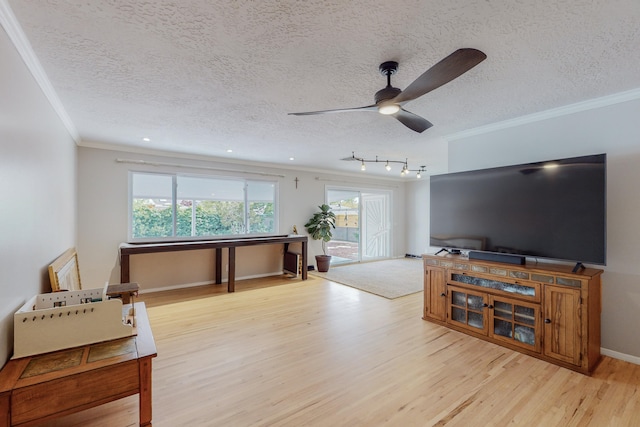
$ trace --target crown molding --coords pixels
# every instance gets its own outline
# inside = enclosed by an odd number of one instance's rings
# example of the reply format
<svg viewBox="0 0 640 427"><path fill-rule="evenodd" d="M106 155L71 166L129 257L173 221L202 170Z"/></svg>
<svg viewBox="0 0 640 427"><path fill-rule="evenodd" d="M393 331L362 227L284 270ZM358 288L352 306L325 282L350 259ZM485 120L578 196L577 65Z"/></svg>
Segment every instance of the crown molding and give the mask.
<svg viewBox="0 0 640 427"><path fill-rule="evenodd" d="M414 177L386 176L382 174L376 174L370 173L365 175L359 170L355 172L340 170L317 168L301 165L285 165L285 164L245 160L194 153L189 153L110 143L88 140L82 140L77 146L120 153L126 153L169 158L173 161L180 159L198 162L191 165L180 165L184 167L192 167L196 169L207 169L210 163L258 168L266 171L270 170L287 171L292 173L299 172L314 174L324 174L341 177L366 179L369 184L378 184L386 182L403 183L419 180ZM144 159L152 164L153 160ZM204 164L204 168L197 166ZM424 177L429 176L426 171ZM158 160L158 164L163 161Z"/></svg>
<svg viewBox="0 0 640 427"><path fill-rule="evenodd" d="M640 99L640 88L635 89L568 105L523 116L517 118L494 123L455 133L444 137L448 142L479 135L545 120L589 110L616 104L628 101Z"/></svg>
<svg viewBox="0 0 640 427"><path fill-rule="evenodd" d="M0 0L0 24L4 29L22 58L25 64L33 76L70 135L78 145L81 140L79 134L49 80L14 14L6 0Z"/></svg>

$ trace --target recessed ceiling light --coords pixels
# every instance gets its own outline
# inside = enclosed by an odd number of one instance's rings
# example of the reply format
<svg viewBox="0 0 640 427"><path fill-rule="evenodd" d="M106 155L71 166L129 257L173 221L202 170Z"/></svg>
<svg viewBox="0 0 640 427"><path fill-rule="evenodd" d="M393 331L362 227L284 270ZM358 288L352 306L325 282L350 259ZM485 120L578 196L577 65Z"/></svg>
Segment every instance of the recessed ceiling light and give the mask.
<svg viewBox="0 0 640 427"><path fill-rule="evenodd" d="M145 142L149 142L151 141L150 138L146 137L144 137L141 139Z"/></svg>
<svg viewBox="0 0 640 427"><path fill-rule="evenodd" d="M290 157L289 160L292 161L296 159L294 157Z"/></svg>
<svg viewBox="0 0 640 427"><path fill-rule="evenodd" d="M227 153L231 153L234 151L231 149L227 149L226 151Z"/></svg>

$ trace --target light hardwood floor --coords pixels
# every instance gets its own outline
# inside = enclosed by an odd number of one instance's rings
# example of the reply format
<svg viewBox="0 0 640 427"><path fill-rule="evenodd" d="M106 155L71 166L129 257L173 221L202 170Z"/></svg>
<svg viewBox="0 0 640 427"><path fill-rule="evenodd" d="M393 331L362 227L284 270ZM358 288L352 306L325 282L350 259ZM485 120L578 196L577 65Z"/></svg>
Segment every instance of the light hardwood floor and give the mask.
<svg viewBox="0 0 640 427"><path fill-rule="evenodd" d="M198 426L592 426L640 426L640 366L605 357L591 378L421 320L422 293L390 300L311 276L307 281L274 278L237 283L237 293L227 294L221 285L144 295L158 350L153 369L153 423L155 427ZM134 426L137 421L137 397L130 397L49 423L45 426Z"/></svg>

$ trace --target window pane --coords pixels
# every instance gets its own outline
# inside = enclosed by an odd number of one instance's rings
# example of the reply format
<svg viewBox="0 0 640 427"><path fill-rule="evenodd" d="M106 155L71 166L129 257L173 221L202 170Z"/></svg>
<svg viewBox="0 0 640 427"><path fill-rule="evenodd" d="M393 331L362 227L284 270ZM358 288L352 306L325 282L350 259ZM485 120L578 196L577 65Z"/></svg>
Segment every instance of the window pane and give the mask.
<svg viewBox="0 0 640 427"><path fill-rule="evenodd" d="M176 216L177 214L176 223L176 235L178 236L185 237L192 236L193 201L189 200L182 200L178 199L177 202Z"/></svg>
<svg viewBox="0 0 640 427"><path fill-rule="evenodd" d="M252 202L249 205L249 233L272 233L275 231L274 214L274 203Z"/></svg>
<svg viewBox="0 0 640 427"><path fill-rule="evenodd" d="M213 201L209 200L203 201L198 200L196 203L196 218L195 235L199 236L216 235L224 235L241 234L245 232L244 215L244 202L222 201Z"/></svg>
<svg viewBox="0 0 640 427"><path fill-rule="evenodd" d="M133 207L132 217L133 223L132 238L162 237L168 237L173 235L173 226L171 202L164 199L133 199L132 203Z"/></svg>
<svg viewBox="0 0 640 427"><path fill-rule="evenodd" d="M247 185L248 200L252 201L273 202L275 197L275 185L273 182L249 181Z"/></svg>
<svg viewBox="0 0 640 427"><path fill-rule="evenodd" d="M247 192L249 207L249 228L248 233L254 234L259 233L271 233L275 232L275 184L271 182L249 181L247 185Z"/></svg>
<svg viewBox="0 0 640 427"><path fill-rule="evenodd" d="M237 178L223 178L204 176L183 176L171 174L161 174L132 172L131 188L132 224L132 238L147 238L224 236L251 233L275 233L277 226L275 217L276 209L276 182L248 181ZM176 185L176 200L172 200L174 181ZM174 222L173 212L175 212L175 231L173 226Z"/></svg>
<svg viewBox="0 0 640 427"><path fill-rule="evenodd" d="M132 238L168 237L173 236L172 199L172 178L170 175L135 173L132 177Z"/></svg>
<svg viewBox="0 0 640 427"><path fill-rule="evenodd" d="M245 184L243 180L220 179L205 177L177 176L177 194L179 199L186 199L238 201L244 201L244 188Z"/></svg>
<svg viewBox="0 0 640 427"><path fill-rule="evenodd" d="M132 175L132 193L134 198L156 198L171 199L172 195L172 176L168 175L136 173Z"/></svg>

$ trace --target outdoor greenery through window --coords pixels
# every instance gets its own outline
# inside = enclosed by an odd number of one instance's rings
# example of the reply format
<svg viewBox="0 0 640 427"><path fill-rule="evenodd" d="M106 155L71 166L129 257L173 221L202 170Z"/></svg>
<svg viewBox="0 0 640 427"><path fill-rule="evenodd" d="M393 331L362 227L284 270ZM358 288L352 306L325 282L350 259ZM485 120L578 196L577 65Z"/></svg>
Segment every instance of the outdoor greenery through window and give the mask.
<svg viewBox="0 0 640 427"><path fill-rule="evenodd" d="M277 182L201 176L132 172L130 182L131 188L130 199L131 213L130 230L132 239L159 240L170 238L180 238L235 235L242 234L272 234L278 232L275 219Z"/></svg>

